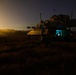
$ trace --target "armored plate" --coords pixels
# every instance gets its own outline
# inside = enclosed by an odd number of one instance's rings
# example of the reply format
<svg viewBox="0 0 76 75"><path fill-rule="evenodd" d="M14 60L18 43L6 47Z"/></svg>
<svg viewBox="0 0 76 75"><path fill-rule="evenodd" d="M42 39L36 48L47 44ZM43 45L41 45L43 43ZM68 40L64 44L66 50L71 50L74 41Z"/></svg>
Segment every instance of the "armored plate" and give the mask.
<svg viewBox="0 0 76 75"><path fill-rule="evenodd" d="M42 31L41 29L35 29L30 31L26 34L29 35L41 35ZM44 34L47 34L48 33L48 29L45 29Z"/></svg>

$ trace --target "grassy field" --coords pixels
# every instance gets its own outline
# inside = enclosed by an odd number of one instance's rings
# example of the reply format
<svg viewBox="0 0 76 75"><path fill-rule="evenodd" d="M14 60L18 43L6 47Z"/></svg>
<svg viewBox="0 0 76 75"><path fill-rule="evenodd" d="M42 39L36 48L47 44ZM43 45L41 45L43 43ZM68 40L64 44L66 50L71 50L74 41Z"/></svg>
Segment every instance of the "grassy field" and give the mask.
<svg viewBox="0 0 76 75"><path fill-rule="evenodd" d="M37 40L29 40L28 36L25 34L28 32L22 31L14 31L10 32L12 31L6 32L7 31L3 32L2 33L0 36L0 75L76 75L76 43L75 41L71 42L67 43L69 42L53 42L51 43L47 46L43 44L41 45L39 41Z"/></svg>

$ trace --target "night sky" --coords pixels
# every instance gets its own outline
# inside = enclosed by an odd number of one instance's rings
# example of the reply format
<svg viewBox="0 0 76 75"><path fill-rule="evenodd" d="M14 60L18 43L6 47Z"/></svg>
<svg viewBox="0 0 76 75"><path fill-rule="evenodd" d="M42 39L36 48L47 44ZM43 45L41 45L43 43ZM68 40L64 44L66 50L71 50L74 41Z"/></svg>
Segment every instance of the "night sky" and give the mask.
<svg viewBox="0 0 76 75"><path fill-rule="evenodd" d="M27 28L27 26L33 26L40 22L40 13L42 13L42 19L45 20L49 19L52 15L57 14L55 15L62 14L67 15L71 15L71 12L73 12L73 18L76 18L76 0L0 0L0 29L9 29L22 30L26 30Z"/></svg>

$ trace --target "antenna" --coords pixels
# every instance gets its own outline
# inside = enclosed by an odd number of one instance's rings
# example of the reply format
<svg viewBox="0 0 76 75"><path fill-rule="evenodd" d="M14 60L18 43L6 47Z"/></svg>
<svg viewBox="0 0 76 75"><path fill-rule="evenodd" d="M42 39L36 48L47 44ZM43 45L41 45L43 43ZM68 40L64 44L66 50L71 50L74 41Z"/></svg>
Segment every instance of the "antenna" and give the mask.
<svg viewBox="0 0 76 75"><path fill-rule="evenodd" d="M73 10L71 13L71 19L73 19Z"/></svg>
<svg viewBox="0 0 76 75"><path fill-rule="evenodd" d="M42 13L40 13L40 23L42 20Z"/></svg>
<svg viewBox="0 0 76 75"><path fill-rule="evenodd" d="M54 16L55 14L55 8L53 10L54 12Z"/></svg>

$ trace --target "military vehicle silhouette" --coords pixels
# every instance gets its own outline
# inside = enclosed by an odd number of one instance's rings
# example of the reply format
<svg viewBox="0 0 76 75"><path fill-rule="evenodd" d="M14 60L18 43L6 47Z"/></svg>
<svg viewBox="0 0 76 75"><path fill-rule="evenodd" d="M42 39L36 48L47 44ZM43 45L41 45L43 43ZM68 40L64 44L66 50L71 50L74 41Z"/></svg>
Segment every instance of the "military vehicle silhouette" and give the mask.
<svg viewBox="0 0 76 75"><path fill-rule="evenodd" d="M76 27L76 21L75 23L73 19L72 18L71 20L69 15L64 15L60 14L58 15L54 15L51 17L50 18L50 19L43 21L41 17L41 13L40 15L40 24L39 22L36 26L32 27L28 27L28 28L32 28L33 29L26 34L31 37L32 36L36 36L34 37L39 36L40 36L41 41L42 40L45 39L51 41L49 40L54 40L56 39L59 40L57 39L61 40L59 39L63 40L67 39L65 40L70 39L72 33L71 32L71 27Z"/></svg>

